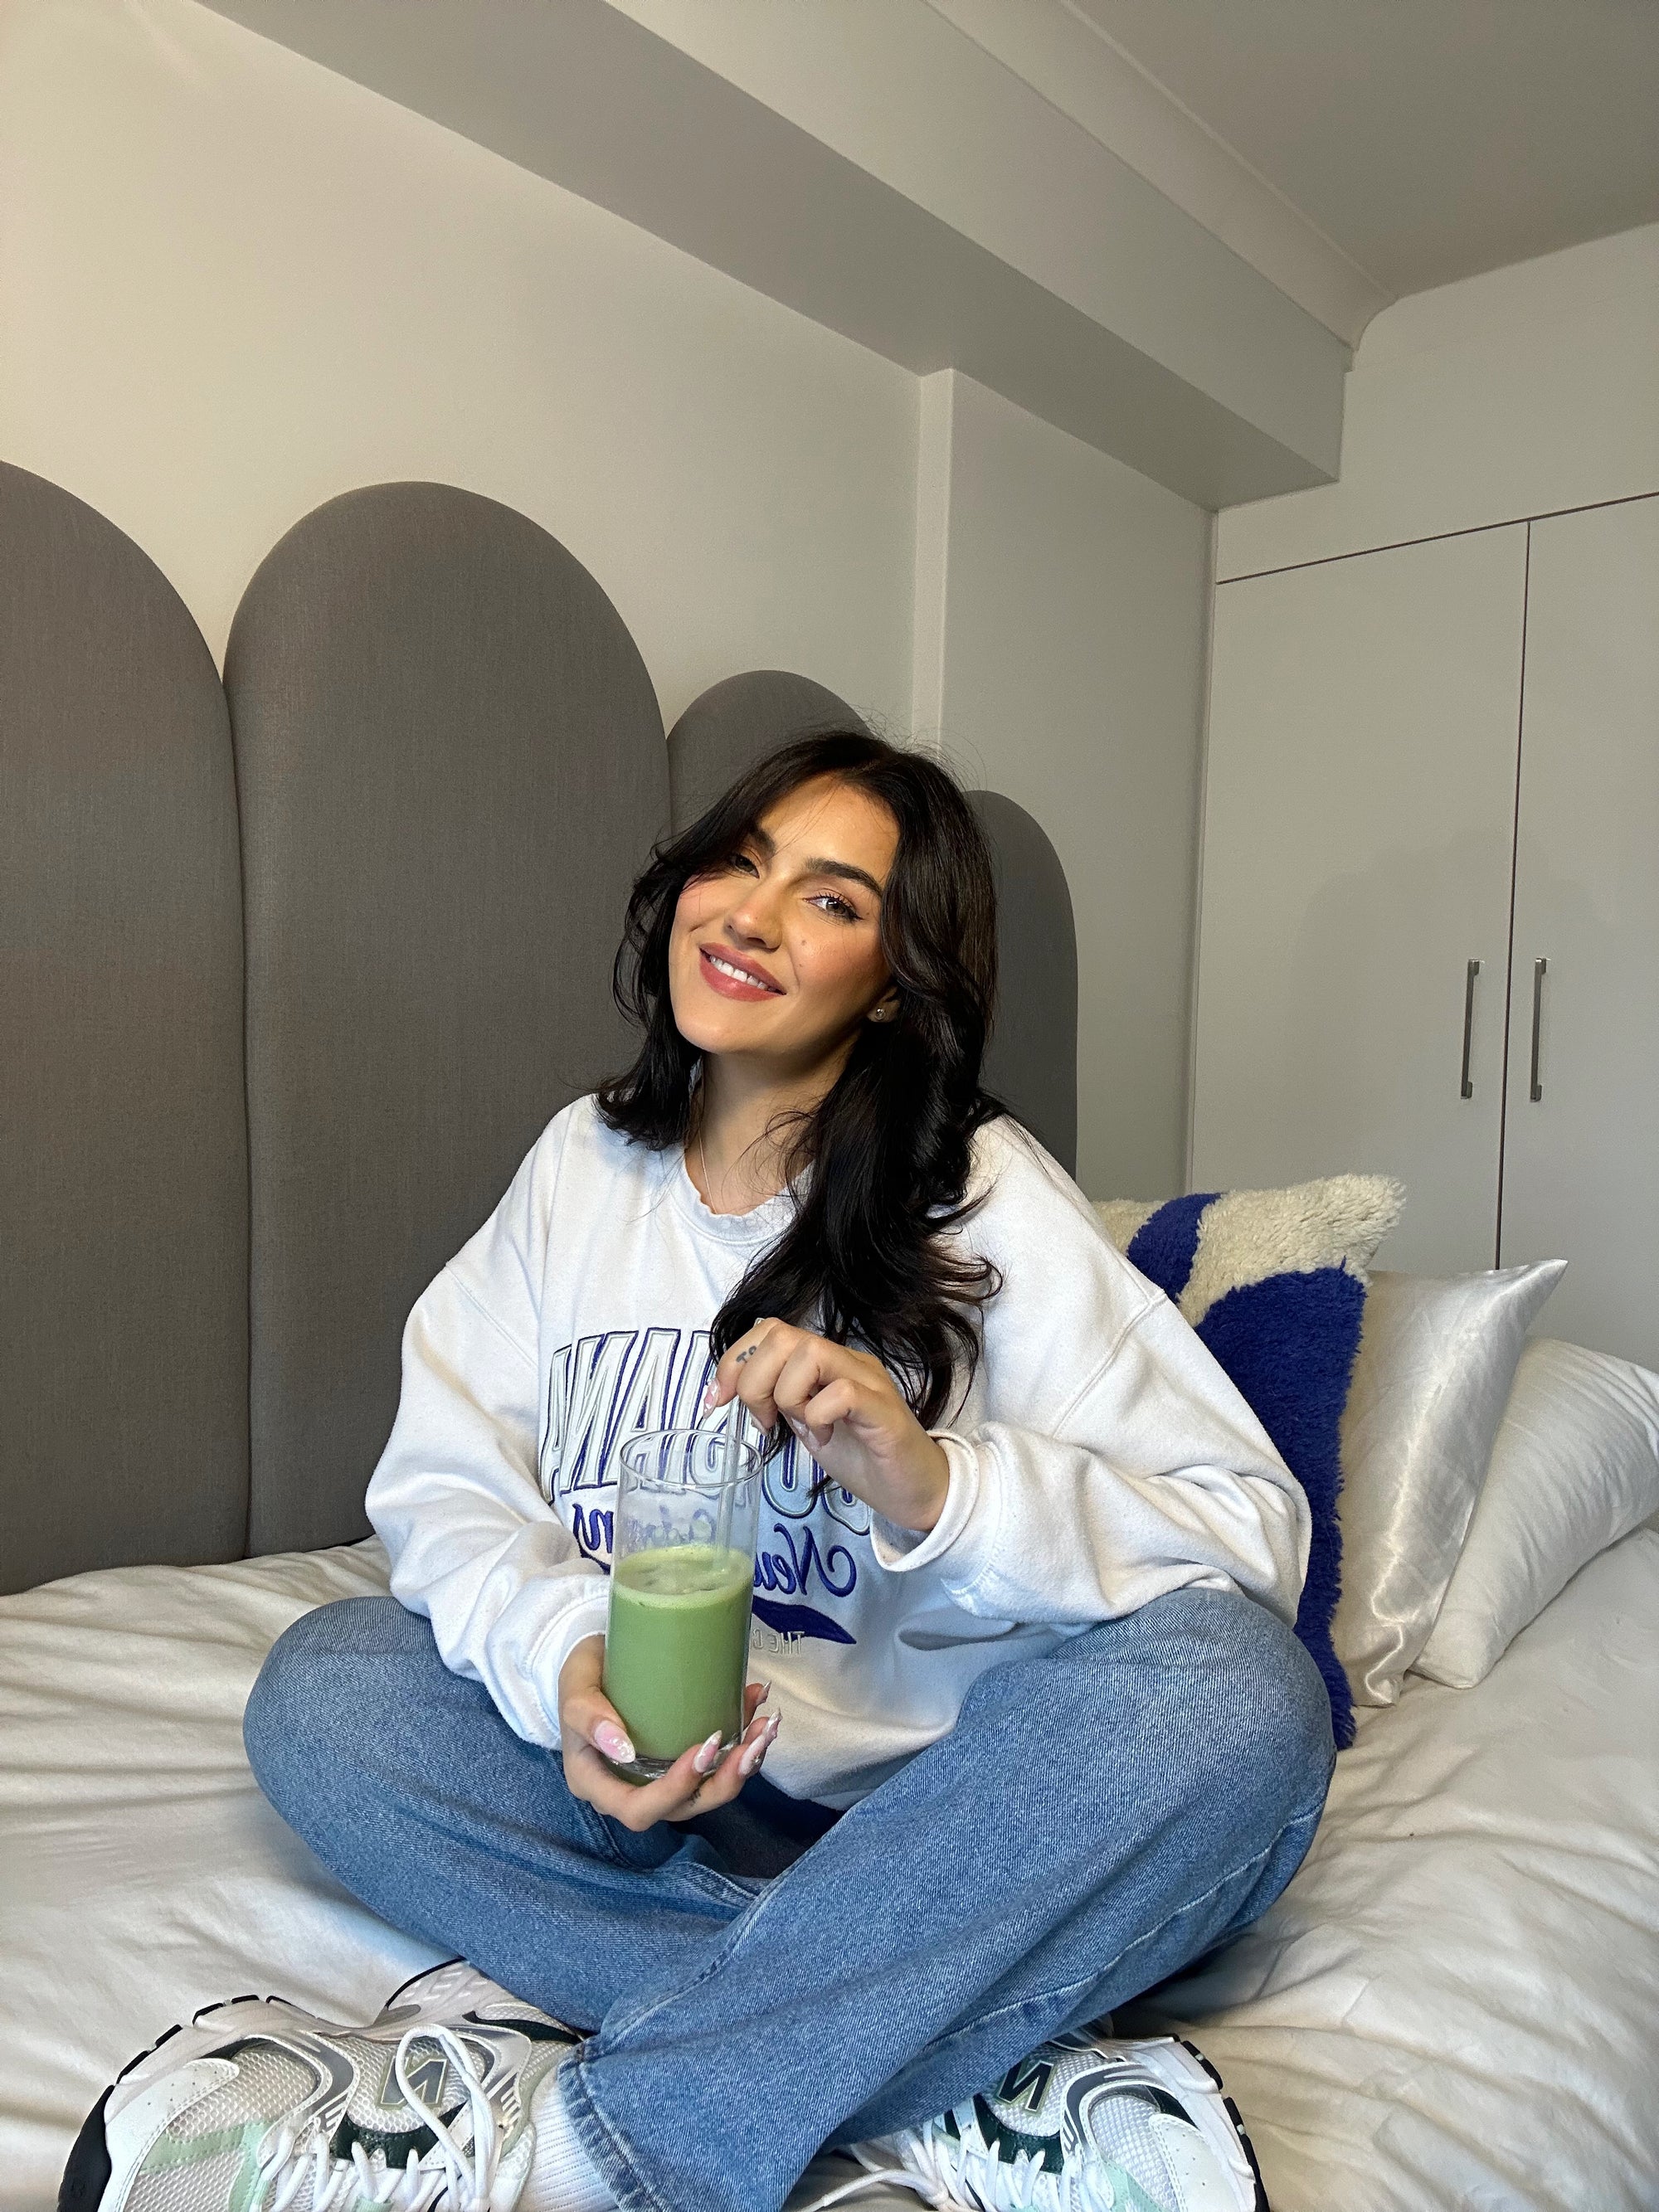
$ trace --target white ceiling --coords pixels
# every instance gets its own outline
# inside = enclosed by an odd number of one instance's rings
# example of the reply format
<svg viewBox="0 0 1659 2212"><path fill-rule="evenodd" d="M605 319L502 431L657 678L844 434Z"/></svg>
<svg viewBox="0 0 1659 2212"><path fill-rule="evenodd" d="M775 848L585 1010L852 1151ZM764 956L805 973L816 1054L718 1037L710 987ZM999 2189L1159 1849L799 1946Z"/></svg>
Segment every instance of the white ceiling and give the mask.
<svg viewBox="0 0 1659 2212"><path fill-rule="evenodd" d="M1403 295L1659 218L1659 0L1061 0L1071 14L1103 34L1277 190L1389 294Z"/></svg>

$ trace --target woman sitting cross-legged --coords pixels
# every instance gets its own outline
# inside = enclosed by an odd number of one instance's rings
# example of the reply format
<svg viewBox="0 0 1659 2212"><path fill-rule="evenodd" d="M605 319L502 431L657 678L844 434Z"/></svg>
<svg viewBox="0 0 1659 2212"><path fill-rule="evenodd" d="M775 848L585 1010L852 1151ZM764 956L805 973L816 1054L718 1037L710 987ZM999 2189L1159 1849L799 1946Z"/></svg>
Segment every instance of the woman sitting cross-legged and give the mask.
<svg viewBox="0 0 1659 2212"><path fill-rule="evenodd" d="M344 1886L390 1922L457 1955L357 2028L251 2000L215 2009L131 2069L87 2124L67 2180L101 2211L776 2212L821 2148L854 2153L839 2197L886 2182L943 2206L1249 2212L1258 2197L1246 2145L1212 2074L1182 2044L1115 2039L1103 2016L1251 1922L1289 1881L1315 1831L1334 1759L1325 1689L1291 1628L1307 1554L1307 1505L1254 1414L1169 1301L1108 1243L1079 1189L979 1085L995 975L989 854L962 792L936 762L853 732L802 740L767 758L654 857L635 888L617 975L643 1035L632 1067L551 1120L490 1218L420 1298L407 1324L398 1419L368 1492L394 1595L327 1606L298 1620L270 1651L246 1714L248 1754L269 1799ZM618 1453L637 1434L739 1418L764 1459L745 1720L645 1781L602 1675Z"/></svg>

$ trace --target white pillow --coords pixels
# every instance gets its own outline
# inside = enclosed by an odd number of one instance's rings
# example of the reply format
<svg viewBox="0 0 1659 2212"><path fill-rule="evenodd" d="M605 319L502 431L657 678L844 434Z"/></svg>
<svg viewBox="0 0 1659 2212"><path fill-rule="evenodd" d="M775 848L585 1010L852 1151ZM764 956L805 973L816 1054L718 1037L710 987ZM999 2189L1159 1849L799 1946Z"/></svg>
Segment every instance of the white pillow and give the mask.
<svg viewBox="0 0 1659 2212"><path fill-rule="evenodd" d="M1541 1339L1527 1346L1466 1540L1431 1635L1416 1661L1415 1671L1450 1686L1469 1687L1482 1680L1512 1640L1589 1561L1659 1510L1659 1376L1629 1362L1564 1342Z"/></svg>
<svg viewBox="0 0 1659 2212"><path fill-rule="evenodd" d="M1424 1648L1453 1576L1529 1328L1565 1267L1558 1261L1454 1278L1435 1279L1380 1271L1370 1275L1361 1340L1340 1435L1343 1486L1337 1504L1342 1539L1341 1592L1333 1620L1333 1640L1356 1702L1376 1705L1395 1703L1404 1675Z"/></svg>

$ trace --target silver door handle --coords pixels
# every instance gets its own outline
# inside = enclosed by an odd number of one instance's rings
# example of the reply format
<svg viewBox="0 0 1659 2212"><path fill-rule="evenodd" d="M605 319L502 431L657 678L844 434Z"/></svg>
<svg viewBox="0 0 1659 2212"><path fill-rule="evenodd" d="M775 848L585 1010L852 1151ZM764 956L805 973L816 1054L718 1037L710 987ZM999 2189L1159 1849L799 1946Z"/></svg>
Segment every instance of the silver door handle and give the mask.
<svg viewBox="0 0 1659 2212"><path fill-rule="evenodd" d="M1541 1009L1543 982L1547 968L1547 959L1540 957L1534 961L1534 978L1530 1073L1530 1099L1534 1103L1541 1101L1543 1093L1540 1073Z"/></svg>
<svg viewBox="0 0 1659 2212"><path fill-rule="evenodd" d="M1470 1071L1473 1012L1476 979L1480 972L1481 963L1478 958L1468 962L1462 1053L1461 1097L1466 1100L1474 1096Z"/></svg>

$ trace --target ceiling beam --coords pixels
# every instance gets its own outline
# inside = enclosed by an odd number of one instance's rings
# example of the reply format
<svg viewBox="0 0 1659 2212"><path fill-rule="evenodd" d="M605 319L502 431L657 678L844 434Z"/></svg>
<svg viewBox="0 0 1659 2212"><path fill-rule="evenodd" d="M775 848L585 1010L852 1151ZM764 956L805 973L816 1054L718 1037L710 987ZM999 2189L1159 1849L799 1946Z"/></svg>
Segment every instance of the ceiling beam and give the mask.
<svg viewBox="0 0 1659 2212"><path fill-rule="evenodd" d="M833 6L775 5L775 0L213 0L217 11L470 137L921 374L952 366L1206 507L1218 507L1329 480L1337 471L1346 345L925 0L834 0Z"/></svg>
<svg viewBox="0 0 1659 2212"><path fill-rule="evenodd" d="M1395 296L1101 28L1077 0L928 0L928 4L994 55L1348 345L1356 349L1370 320Z"/></svg>

